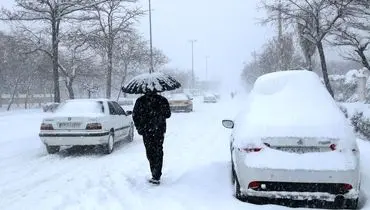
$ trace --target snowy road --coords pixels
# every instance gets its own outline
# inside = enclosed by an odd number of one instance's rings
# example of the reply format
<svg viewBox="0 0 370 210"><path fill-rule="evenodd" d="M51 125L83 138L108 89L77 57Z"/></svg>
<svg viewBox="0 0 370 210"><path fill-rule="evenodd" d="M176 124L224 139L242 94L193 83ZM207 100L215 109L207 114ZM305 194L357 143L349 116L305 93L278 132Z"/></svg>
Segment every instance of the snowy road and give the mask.
<svg viewBox="0 0 370 210"><path fill-rule="evenodd" d="M13 112L9 114L0 113L0 210L51 209L61 210L82 209L86 210L101 209L117 210L124 209L169 209L173 210L192 209L202 210L207 209L287 209L279 206L258 206L240 202L233 198L229 177L229 163L228 138L229 132L222 127L221 120L226 117L232 117L237 109L237 105L229 101L224 101L217 104L204 104L196 102L193 113L180 113L174 114L168 123L168 131L166 135L164 148L165 152L163 178L162 185L158 187L149 185L146 180L149 176L149 167L145 156L144 147L140 136L136 135L134 142L121 144L113 154L107 156L91 151L81 153L70 149L62 151L55 155L48 155L38 137L38 131L41 120L46 114L37 110ZM365 192L362 201L362 209L370 209L369 203L364 203L370 195L370 172L368 164L370 160L370 143L359 140L363 165L362 188Z"/></svg>

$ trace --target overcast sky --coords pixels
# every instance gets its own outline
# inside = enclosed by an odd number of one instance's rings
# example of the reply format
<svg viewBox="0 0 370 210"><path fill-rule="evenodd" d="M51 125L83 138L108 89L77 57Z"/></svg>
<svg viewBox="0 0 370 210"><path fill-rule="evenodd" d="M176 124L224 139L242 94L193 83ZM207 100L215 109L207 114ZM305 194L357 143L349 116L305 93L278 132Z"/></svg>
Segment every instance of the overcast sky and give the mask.
<svg viewBox="0 0 370 210"><path fill-rule="evenodd" d="M191 69L191 45L189 40L196 39L197 41L194 46L195 70L195 74L201 79L205 79L206 56L209 56L208 68L209 78L223 80L229 86L234 87L239 82L242 67L244 62L250 60L250 55L252 51L257 50L275 33L274 30L259 25L257 19L263 16L263 11L257 9L257 0L152 0L153 44L156 47L162 49L171 60L167 67L182 69ZM138 27L141 33L149 40L149 25L148 16L142 18ZM0 6L11 7L13 0L1 0ZM147 0L139 0L144 9L148 9Z"/></svg>
<svg viewBox="0 0 370 210"><path fill-rule="evenodd" d="M257 10L257 0L230 0L226 1L222 0L152 0L152 4L153 38L154 46L160 48L168 55L171 60L169 66L188 69L191 69L191 48L190 39L196 39L197 41L194 46L195 68L196 75L201 79L205 78L206 56L209 56L208 68L209 78L221 79L231 86L235 86L239 81L243 62L248 61L253 50L258 50L268 38L272 36L273 30L260 26L257 19L258 17L262 17L261 12ZM146 18L141 21L141 30L148 38L148 20ZM147 0L141 0L142 3L146 4ZM147 4L143 6L147 9Z"/></svg>

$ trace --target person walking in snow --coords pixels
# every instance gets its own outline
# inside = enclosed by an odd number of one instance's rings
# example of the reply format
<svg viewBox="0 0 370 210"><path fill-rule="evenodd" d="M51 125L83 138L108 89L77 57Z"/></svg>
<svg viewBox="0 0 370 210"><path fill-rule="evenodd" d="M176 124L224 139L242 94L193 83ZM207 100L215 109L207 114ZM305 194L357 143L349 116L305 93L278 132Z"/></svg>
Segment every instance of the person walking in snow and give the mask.
<svg viewBox="0 0 370 210"><path fill-rule="evenodd" d="M151 92L145 94L137 99L133 111L133 120L136 128L139 134L143 136L143 139L146 151L147 158L149 162L152 175L152 178L148 181L153 184L160 184L160 179L162 174L163 156L163 149L164 135L166 131L166 119L170 118L171 112L169 104L167 99L163 96L159 95L155 92Z"/></svg>

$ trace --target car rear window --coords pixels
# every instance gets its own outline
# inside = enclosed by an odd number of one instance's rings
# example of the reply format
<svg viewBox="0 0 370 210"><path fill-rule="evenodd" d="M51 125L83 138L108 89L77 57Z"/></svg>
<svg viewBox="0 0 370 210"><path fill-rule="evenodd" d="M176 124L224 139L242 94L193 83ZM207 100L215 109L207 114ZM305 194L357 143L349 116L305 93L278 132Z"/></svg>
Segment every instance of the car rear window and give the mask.
<svg viewBox="0 0 370 210"><path fill-rule="evenodd" d="M189 100L188 96L184 94L173 94L172 96L171 94L170 100Z"/></svg>
<svg viewBox="0 0 370 210"><path fill-rule="evenodd" d="M95 101L67 101L60 105L60 106L56 111L56 113L77 113L81 114L88 113L103 113L104 111L103 105L101 102Z"/></svg>

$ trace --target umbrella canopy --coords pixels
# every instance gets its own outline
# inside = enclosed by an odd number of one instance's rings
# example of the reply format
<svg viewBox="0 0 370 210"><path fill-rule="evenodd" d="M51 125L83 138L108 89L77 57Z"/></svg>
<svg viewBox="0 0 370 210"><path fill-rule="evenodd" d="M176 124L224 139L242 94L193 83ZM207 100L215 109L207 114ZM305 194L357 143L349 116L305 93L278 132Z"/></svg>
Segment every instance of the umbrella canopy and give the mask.
<svg viewBox="0 0 370 210"><path fill-rule="evenodd" d="M154 92L162 92L167 91L174 90L181 87L181 84L175 79L169 75L161 72L155 72L153 73L148 73L139 75L130 80L126 85L122 87L122 91L126 93L133 94L142 94Z"/></svg>

